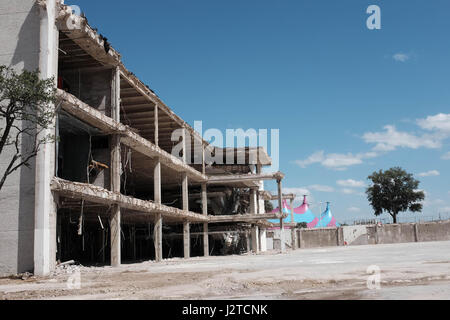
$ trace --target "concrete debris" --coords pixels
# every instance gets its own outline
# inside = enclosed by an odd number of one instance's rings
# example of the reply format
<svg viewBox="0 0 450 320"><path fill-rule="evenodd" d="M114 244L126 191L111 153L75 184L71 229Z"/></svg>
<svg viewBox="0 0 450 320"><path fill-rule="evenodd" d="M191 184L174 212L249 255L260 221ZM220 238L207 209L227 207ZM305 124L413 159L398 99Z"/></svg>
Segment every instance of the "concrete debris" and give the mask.
<svg viewBox="0 0 450 320"><path fill-rule="evenodd" d="M58 265L55 270L52 276L56 276L68 274L70 275L75 273L77 272L81 272L81 269L84 267L81 265L76 265L67 264L63 265Z"/></svg>

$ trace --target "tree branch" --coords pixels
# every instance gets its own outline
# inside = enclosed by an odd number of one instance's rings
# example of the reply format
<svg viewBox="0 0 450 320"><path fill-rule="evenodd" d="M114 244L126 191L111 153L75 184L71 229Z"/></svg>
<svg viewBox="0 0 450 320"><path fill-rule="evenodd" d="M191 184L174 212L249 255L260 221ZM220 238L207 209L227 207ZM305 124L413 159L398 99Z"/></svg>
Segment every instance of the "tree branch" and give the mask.
<svg viewBox="0 0 450 320"><path fill-rule="evenodd" d="M10 162L10 163L7 168L4 172L3 176L0 182L0 190L1 190L6 180L6 179L10 174L9 172L18 158L18 156L19 155L15 154Z"/></svg>

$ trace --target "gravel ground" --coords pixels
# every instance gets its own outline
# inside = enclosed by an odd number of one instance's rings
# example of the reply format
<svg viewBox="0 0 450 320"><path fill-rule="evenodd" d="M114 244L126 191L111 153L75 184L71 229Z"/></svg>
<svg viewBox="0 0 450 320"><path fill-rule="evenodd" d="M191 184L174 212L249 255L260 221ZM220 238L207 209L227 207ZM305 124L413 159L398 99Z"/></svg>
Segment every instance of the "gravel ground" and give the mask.
<svg viewBox="0 0 450 320"><path fill-rule="evenodd" d="M101 267L66 266L59 268L51 277L37 278L30 275L23 275L16 278L0 279L0 300L15 299L63 299L67 300L94 299L149 299L153 300L162 299L297 299L450 299L450 241L385 245L323 248L292 251L285 254L269 253L251 255L167 260L161 263L146 262L129 265L124 265L119 268ZM375 289L368 289L368 279ZM379 270L379 273L370 273L371 270Z"/></svg>

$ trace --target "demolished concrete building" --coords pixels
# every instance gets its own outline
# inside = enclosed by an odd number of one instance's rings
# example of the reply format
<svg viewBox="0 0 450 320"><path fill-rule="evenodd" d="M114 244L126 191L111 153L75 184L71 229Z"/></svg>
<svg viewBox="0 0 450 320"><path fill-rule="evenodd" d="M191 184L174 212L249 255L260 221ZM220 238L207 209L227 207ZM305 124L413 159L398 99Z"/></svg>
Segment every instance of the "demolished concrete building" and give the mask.
<svg viewBox="0 0 450 320"><path fill-rule="evenodd" d="M58 261L74 260L89 264L102 263L117 266L126 261L161 260L166 258L200 256L233 253L224 249L225 235L241 234L239 250L258 252L265 249L265 228L271 225L266 220L277 218L282 225L283 215L264 212L263 180L275 180L278 184L278 197L268 196L272 200L276 199L281 207L283 173L263 173L262 168L271 164L271 159L262 148L234 149L235 155L244 152L246 161L242 164L225 165L205 162L205 152L219 152L177 115L148 87L124 66L119 53L81 16L75 14L62 0L1 0L0 7L2 18L0 22L0 64L11 66L18 70L40 70L42 79L54 77L57 90L57 104L49 107L56 109L55 128L56 142L43 145L31 168L23 167L9 177L4 188L0 193L0 276L30 271L38 275L49 275L55 268ZM183 147L181 159L171 154L174 143L171 138L173 130L181 130ZM199 153L187 148L200 145L201 159L192 165L187 156ZM7 154L1 154L0 169L3 169Z"/></svg>

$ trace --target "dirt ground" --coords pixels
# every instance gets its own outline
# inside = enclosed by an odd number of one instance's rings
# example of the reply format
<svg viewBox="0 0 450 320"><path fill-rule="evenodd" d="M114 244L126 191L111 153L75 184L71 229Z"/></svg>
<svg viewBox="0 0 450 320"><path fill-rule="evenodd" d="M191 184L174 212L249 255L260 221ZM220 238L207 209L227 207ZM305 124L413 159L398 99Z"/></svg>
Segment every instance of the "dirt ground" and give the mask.
<svg viewBox="0 0 450 320"><path fill-rule="evenodd" d="M291 251L285 254L271 253L252 255L182 259L173 259L160 263L146 262L129 265L124 265L119 268L72 266L58 269L51 277L44 278L26 277L0 279L0 299L4 300L17 299L21 300L58 299L71 300L90 299L122 299L133 300L148 299L152 300L165 299L262 299L442 299L450 299L450 242L430 242L387 245L326 248ZM380 274L370 272L378 269ZM368 289L368 282L374 288Z"/></svg>

